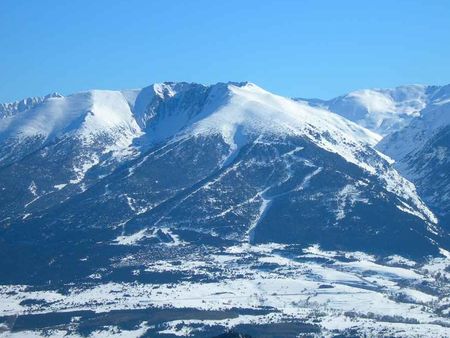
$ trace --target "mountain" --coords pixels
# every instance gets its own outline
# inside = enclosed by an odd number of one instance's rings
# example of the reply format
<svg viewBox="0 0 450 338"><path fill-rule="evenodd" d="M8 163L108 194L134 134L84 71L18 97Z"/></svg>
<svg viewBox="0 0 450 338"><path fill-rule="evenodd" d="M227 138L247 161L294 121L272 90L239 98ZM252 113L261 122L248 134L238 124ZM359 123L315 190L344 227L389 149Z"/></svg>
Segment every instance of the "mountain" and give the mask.
<svg viewBox="0 0 450 338"><path fill-rule="evenodd" d="M0 103L0 118L4 118L26 110L30 109L48 99L54 97L63 97L57 93L53 93L47 95L43 97L32 97L17 101L8 103Z"/></svg>
<svg viewBox="0 0 450 338"><path fill-rule="evenodd" d="M450 145L450 85L439 88L429 100L429 104L421 112L420 117L413 119L408 126L386 137L379 143L378 148L397 161L395 165L402 174L415 183L421 196L435 209L447 231L450 231L450 183L448 174L450 169L449 153Z"/></svg>
<svg viewBox="0 0 450 338"><path fill-rule="evenodd" d="M450 107L450 85L440 86L409 85L390 89L369 89L359 90L330 100L310 99L296 99L310 105L324 108L345 117L370 130L384 137L376 148L395 160L394 167L404 176L415 184L419 193L438 215L444 228L450 230L450 186L448 180L448 135Z"/></svg>
<svg viewBox="0 0 450 338"><path fill-rule="evenodd" d="M309 245L317 242L326 247L417 254L437 252L428 238L439 235L435 217L417 196L413 185L401 177L380 154L371 147L379 140L376 135L336 115L271 94L252 84L219 84L209 87L181 83L155 85L134 93L95 91L59 98L51 98L34 108L2 121L0 137L11 151L3 156L1 172L3 190L2 201L3 223L13 230L31 227L48 236L55 229L76 229L105 228L116 234L120 224L122 235L142 231L146 226L186 228L225 239L242 240L247 236L254 242L291 242ZM405 237L415 241L414 247L404 242ZM25 148L29 151L24 153L16 150Z"/></svg>
<svg viewBox="0 0 450 338"><path fill-rule="evenodd" d="M313 99L295 99L306 102L311 105L321 107L338 114L374 132L384 136L397 131L401 129L410 123L413 118L421 116L421 111L429 105L439 94L442 89L438 86L409 85L388 89L366 89L354 91L342 96L337 97L329 100Z"/></svg>
<svg viewBox="0 0 450 338"><path fill-rule="evenodd" d="M448 286L446 269L449 239L438 219L417 194L415 186L396 171L391 159L375 148L382 136L330 111L270 93L252 83L220 83L212 85L167 82L135 90L113 91L94 90L62 97L48 97L0 120L0 296L6 301L0 307L0 322L10 331L65 329L86 335L105 329L144 332L154 335L168 333L218 335L231 325L256 337L262 333L249 324L264 323L264 330L297 337L299 332L328 334L336 328L330 319L342 316L360 325L361 329L338 328L360 336L372 332L395 333L382 322L425 324L437 336L445 330ZM368 301L373 305L370 313L366 312ZM385 308L391 309L387 318ZM395 328L404 333L404 327Z"/></svg>
<svg viewBox="0 0 450 338"><path fill-rule="evenodd" d="M132 113L125 94L120 92L104 91L93 91L71 95L66 97L56 96L47 97L41 102L0 120L0 167L3 174L0 217L5 222L9 222L10 217L26 216L34 211L48 208L65 200L71 196L84 190L101 176L109 173L126 158L132 155L133 150L130 146L133 139L141 133ZM97 169L93 177L86 176L93 168Z"/></svg>

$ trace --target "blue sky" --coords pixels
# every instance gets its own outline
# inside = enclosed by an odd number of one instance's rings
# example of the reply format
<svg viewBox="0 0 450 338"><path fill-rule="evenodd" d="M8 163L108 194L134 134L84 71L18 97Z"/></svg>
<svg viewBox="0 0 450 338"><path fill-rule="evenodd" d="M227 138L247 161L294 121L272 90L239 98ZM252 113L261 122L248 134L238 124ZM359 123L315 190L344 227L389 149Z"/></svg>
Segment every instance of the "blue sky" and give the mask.
<svg viewBox="0 0 450 338"><path fill-rule="evenodd" d="M93 88L108 89L135 88L162 81L184 81L206 83L225 81L252 81L269 90L288 96L316 97L329 98L358 88L375 87L389 87L409 83L443 84L450 83L450 2L445 0L336 1L282 0L172 1L142 0L53 0L0 0L0 102L57 91L64 94Z"/></svg>

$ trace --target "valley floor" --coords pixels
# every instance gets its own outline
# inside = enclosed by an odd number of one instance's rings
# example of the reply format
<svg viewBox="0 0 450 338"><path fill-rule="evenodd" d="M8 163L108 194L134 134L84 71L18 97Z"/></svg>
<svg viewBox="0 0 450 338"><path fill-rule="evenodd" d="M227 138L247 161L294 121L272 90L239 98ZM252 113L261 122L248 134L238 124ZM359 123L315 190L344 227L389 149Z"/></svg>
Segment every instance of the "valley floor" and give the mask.
<svg viewBox="0 0 450 338"><path fill-rule="evenodd" d="M125 337L156 336L164 337L183 336L212 337L230 329L256 336L334 336L340 334L344 336L379 335L401 337L450 337L450 258L435 258L419 263L397 256L391 256L381 260L369 255L357 252L327 252L315 245L305 250L292 246L273 244L252 246L246 243L223 248L191 246L187 243L156 245L113 261L111 271L104 270L90 276L81 284L54 286L0 285L0 337L77 336L103 337L114 335Z"/></svg>

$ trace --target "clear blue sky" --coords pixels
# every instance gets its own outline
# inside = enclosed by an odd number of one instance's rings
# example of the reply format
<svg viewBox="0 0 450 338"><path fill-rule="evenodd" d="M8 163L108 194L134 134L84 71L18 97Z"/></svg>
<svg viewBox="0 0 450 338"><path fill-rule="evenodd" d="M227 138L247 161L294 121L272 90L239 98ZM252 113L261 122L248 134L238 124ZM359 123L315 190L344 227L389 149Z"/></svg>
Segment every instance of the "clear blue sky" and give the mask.
<svg viewBox="0 0 450 338"><path fill-rule="evenodd" d="M92 88L114 89L139 87L162 81L184 81L205 83L248 80L274 92L289 96L317 97L328 98L359 88L372 87L388 87L409 83L444 84L450 82L450 0L379 0L375 1L265 0L169 0L0 0L0 102L57 91L64 94Z"/></svg>

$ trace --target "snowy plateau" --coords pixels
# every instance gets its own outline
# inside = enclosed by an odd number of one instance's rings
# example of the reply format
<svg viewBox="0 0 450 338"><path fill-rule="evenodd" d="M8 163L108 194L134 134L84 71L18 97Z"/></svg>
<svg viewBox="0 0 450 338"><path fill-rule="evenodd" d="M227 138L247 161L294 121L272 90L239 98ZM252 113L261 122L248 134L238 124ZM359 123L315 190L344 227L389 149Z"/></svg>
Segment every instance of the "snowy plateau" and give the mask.
<svg viewBox="0 0 450 338"><path fill-rule="evenodd" d="M363 89L329 100L281 97L250 83L219 83L212 85L166 82L139 89L118 91L95 90L64 96L57 93L0 105L0 337L11 337L327 337L450 337L450 86L409 85L391 89Z"/></svg>

